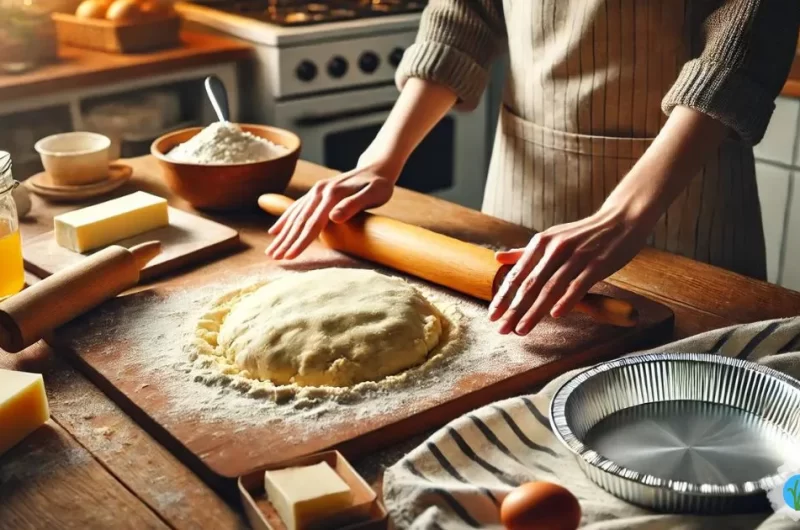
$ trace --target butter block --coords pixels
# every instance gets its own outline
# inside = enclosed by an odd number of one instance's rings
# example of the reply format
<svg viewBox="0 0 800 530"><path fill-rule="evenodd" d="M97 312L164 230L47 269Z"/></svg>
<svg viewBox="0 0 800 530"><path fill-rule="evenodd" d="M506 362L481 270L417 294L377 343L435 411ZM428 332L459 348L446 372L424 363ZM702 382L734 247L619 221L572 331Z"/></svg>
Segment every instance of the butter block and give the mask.
<svg viewBox="0 0 800 530"><path fill-rule="evenodd" d="M136 192L122 197L56 216L54 220L55 239L58 245L80 253L106 246L116 242L169 224L167 200L144 192Z"/></svg>
<svg viewBox="0 0 800 530"><path fill-rule="evenodd" d="M265 487L268 499L286 526L288 530L302 530L322 522L328 517L350 507L353 502L353 493L347 483L324 461L311 466L295 467L265 472Z"/></svg>
<svg viewBox="0 0 800 530"><path fill-rule="evenodd" d="M46 422L49 418L50 414L42 376L37 374L5 370L0 369L0 456Z"/></svg>

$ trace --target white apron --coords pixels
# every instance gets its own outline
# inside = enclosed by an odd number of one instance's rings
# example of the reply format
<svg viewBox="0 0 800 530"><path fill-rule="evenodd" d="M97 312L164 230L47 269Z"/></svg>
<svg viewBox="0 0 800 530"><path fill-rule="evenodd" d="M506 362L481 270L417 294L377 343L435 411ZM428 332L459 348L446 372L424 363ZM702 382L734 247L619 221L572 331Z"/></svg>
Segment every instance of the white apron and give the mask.
<svg viewBox="0 0 800 530"><path fill-rule="evenodd" d="M660 107L662 98L674 82L683 64L692 56L691 31L684 27L687 17L683 0L561 0L535 1L505 0L510 66L483 205L483 212L540 231L557 224L578 220L593 213L644 152L667 119ZM752 149L730 138L721 147L659 221L649 242L652 246L761 279L766 277L765 248Z"/></svg>

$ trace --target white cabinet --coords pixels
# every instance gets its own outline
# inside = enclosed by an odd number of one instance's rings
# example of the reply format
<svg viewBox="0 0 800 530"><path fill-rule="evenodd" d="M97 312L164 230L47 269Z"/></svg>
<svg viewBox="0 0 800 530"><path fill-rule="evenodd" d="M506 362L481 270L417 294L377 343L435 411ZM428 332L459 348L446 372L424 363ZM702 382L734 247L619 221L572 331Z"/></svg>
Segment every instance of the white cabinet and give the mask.
<svg viewBox="0 0 800 530"><path fill-rule="evenodd" d="M756 162L756 175L766 243L768 281L775 283L779 282L781 263L781 250L784 237L784 223L788 205L790 182L791 175L789 170L782 167L762 162Z"/></svg>
<svg viewBox="0 0 800 530"><path fill-rule="evenodd" d="M794 163L793 165L796 167L800 167L800 128L798 128L798 133L796 136L796 143L794 153L795 158ZM796 101L800 102L800 98Z"/></svg>
<svg viewBox="0 0 800 530"><path fill-rule="evenodd" d="M800 169L793 174L793 190L789 202L789 213L785 241L785 249L781 282L784 287L800 291Z"/></svg>
<svg viewBox="0 0 800 530"><path fill-rule="evenodd" d="M775 102L776 107L763 140L754 150L757 159L756 170L767 251L768 280L788 288L800 291L800 98L779 97Z"/></svg>
<svg viewBox="0 0 800 530"><path fill-rule="evenodd" d="M763 140L754 148L756 158L788 165L792 164L796 141L800 143L800 138L796 138L798 129L798 120L800 116L800 99L780 97L775 102L776 106Z"/></svg>

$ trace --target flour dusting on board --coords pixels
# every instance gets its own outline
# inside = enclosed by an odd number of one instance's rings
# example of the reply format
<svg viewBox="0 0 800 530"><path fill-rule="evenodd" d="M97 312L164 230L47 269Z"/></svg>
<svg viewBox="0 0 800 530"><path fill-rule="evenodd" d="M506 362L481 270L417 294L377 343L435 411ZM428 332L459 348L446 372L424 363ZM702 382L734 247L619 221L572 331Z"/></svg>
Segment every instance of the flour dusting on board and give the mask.
<svg viewBox="0 0 800 530"><path fill-rule="evenodd" d="M104 305L91 314L91 320L79 320L63 329L61 336L74 351L113 356L114 383L128 385L126 394L138 396L133 401L147 402L164 415L156 419L167 426L185 421L187 417L196 417L207 423L217 423L236 432L245 432L250 426L291 425L298 442L322 430L393 414L402 409L405 417L445 401L453 387L479 389L484 381L504 379L517 366L529 367L552 360L540 354L534 359L523 338L497 335L495 323L488 322L485 305L472 299L408 277L409 282L443 306L453 306L460 316L458 350L424 371L413 372L398 385L361 384L357 392L344 393L306 392L301 395L289 395L283 400L265 399L264 395L237 388L236 377L219 377L219 373L195 365L190 358L196 323L212 302L225 293L271 279L287 272L282 269L253 268L250 273L231 280L198 288L139 294L137 303L123 304L124 312ZM567 343L559 323L549 323L537 329L537 341L550 346ZM399 277L396 272L379 271Z"/></svg>

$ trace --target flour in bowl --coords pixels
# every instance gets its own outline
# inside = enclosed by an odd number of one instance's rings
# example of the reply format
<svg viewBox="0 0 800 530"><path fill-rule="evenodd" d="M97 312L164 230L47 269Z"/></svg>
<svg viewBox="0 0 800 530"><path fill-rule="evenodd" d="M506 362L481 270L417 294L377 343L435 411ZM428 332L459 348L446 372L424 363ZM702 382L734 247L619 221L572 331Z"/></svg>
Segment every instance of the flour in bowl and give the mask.
<svg viewBox="0 0 800 530"><path fill-rule="evenodd" d="M172 161L197 164L239 164L259 162L282 156L288 150L283 146L278 145L243 130L235 124L228 122L215 122L204 129L186 142L175 147L169 152L168 156Z"/></svg>

